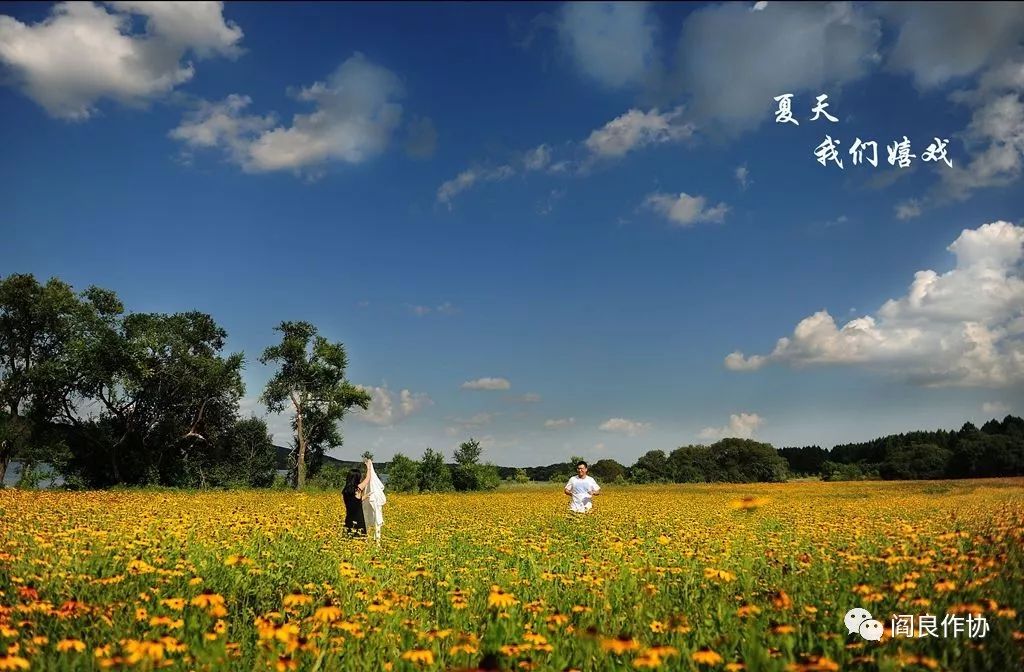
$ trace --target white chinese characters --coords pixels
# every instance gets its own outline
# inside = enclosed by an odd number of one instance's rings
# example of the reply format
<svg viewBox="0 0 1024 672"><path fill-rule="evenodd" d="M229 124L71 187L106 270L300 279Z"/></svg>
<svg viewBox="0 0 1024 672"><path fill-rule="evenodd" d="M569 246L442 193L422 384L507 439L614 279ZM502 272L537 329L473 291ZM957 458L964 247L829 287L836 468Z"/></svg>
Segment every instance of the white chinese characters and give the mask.
<svg viewBox="0 0 1024 672"><path fill-rule="evenodd" d="M851 158L852 165L856 166L866 163L877 168L879 163L877 140L863 140L857 136L847 151ZM912 153L911 140L905 134L901 140L895 140L885 146L889 165L907 169L919 155ZM814 150L815 159L823 166L833 164L842 170L844 166L839 153L840 140L826 134L824 139ZM949 139L934 137L920 157L921 162L944 162L949 168L953 165L947 150ZM774 121L779 124L791 124L799 126L799 121L794 117L793 108L794 93L784 93L772 98L777 104ZM818 121L821 117L834 124L840 120L828 112L828 94L821 94L815 97L816 102L811 111L810 121Z"/></svg>

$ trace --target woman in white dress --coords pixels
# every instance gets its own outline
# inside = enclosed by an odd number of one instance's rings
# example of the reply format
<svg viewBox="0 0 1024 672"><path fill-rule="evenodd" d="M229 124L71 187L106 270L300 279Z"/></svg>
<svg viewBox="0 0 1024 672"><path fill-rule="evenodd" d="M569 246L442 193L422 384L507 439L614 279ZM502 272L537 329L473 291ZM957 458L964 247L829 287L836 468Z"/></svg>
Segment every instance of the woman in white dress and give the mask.
<svg viewBox="0 0 1024 672"><path fill-rule="evenodd" d="M367 534L372 534L375 540L379 541L381 537L381 530L383 522L382 508L386 502L386 498L384 494L384 485L375 472L372 459L365 459L366 474L359 486L358 490L364 515Z"/></svg>

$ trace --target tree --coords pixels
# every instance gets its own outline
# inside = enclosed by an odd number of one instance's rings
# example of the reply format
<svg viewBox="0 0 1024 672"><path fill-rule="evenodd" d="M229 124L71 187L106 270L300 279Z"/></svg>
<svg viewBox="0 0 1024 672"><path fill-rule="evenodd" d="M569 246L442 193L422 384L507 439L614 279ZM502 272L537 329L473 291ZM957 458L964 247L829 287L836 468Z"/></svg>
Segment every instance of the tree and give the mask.
<svg viewBox="0 0 1024 672"><path fill-rule="evenodd" d="M226 448L223 457L213 469L219 485L238 485L252 487L267 487L272 484L276 469L276 451L264 420L254 417L237 421L231 429L224 442Z"/></svg>
<svg viewBox="0 0 1024 672"><path fill-rule="evenodd" d="M512 477L511 476L511 480L517 483L523 484L528 483L530 479L527 473L524 469L520 468L516 468Z"/></svg>
<svg viewBox="0 0 1024 672"><path fill-rule="evenodd" d="M62 369L60 364L67 356L79 321L91 306L76 296L70 286L53 277L43 286L30 274L13 274L0 280L0 411L9 415L0 436L0 483L2 483L10 462L34 443L27 439L34 428L47 420L45 398L52 396L55 385L54 374Z"/></svg>
<svg viewBox="0 0 1024 672"><path fill-rule="evenodd" d="M880 468L880 474L885 480L904 479L934 479L943 477L947 471L952 452L933 444L914 444L904 447L900 447L889 452Z"/></svg>
<svg viewBox="0 0 1024 672"><path fill-rule="evenodd" d="M770 444L747 439L735 438L725 438L713 444L709 447L717 472L709 475L711 481L739 482L781 482L786 480L788 472L787 463Z"/></svg>
<svg viewBox="0 0 1024 672"><path fill-rule="evenodd" d="M651 450L640 457L629 470L630 479L637 483L665 482L670 480L666 454L661 450Z"/></svg>
<svg viewBox="0 0 1024 672"><path fill-rule="evenodd" d="M419 491L447 491L452 489L452 479L449 467L445 464L443 454L434 451L427 447L420 461L419 470Z"/></svg>
<svg viewBox="0 0 1024 672"><path fill-rule="evenodd" d="M479 480L478 475L479 459L482 452L482 448L477 440L471 438L467 441L462 443L454 454L456 465L452 472L452 481L455 489L460 491L479 490Z"/></svg>
<svg viewBox="0 0 1024 672"><path fill-rule="evenodd" d="M282 412L288 404L293 412L294 447L296 458L294 485L299 490L305 485L307 450L313 450L321 460L326 449L341 446L342 440L337 425L343 418L346 411L355 406L366 409L370 401L370 394L350 384L344 377L347 364L345 349L341 343L332 343L318 334L316 328L308 322L285 322L274 329L282 334L282 343L267 348L260 359L262 364L275 363L281 367L267 384L261 399L271 412Z"/></svg>
<svg viewBox="0 0 1024 672"><path fill-rule="evenodd" d="M589 469L589 474L599 481L604 482L613 482L626 475L626 468L614 459L602 459L595 462Z"/></svg>
<svg viewBox="0 0 1024 672"><path fill-rule="evenodd" d="M395 492L411 492L417 489L419 481L419 464L413 460L400 453L396 453L389 464L387 471L387 488Z"/></svg>

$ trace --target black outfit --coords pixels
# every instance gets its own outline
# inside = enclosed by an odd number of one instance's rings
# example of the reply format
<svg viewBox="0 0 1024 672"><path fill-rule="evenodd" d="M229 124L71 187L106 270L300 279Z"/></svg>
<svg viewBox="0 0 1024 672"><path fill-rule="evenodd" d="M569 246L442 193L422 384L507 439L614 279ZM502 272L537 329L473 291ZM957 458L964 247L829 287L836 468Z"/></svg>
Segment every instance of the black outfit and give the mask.
<svg viewBox="0 0 1024 672"><path fill-rule="evenodd" d="M354 534L366 535L366 525L361 501L356 495L356 489L347 487L342 492L346 510L346 515L345 526L346 530Z"/></svg>

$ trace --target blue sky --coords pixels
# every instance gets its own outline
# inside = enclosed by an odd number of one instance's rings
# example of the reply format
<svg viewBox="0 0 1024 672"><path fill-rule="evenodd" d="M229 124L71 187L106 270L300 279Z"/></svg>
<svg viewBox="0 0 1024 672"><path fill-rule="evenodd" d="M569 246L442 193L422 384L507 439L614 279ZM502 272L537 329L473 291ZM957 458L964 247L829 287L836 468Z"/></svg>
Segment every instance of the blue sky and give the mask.
<svg viewBox="0 0 1024 672"><path fill-rule="evenodd" d="M132 311L209 311L228 332L230 349L247 353L245 411L263 413L255 401L271 372L256 361L280 320L307 320L348 348L351 381L373 389L372 410L346 418L340 457L451 450L470 435L484 440L486 459L509 465L547 464L575 454L631 462L644 451L741 435L785 445L837 443L1024 412L1024 191L1019 180L1024 160L1024 9L1012 4L889 5L753 3L690 5L188 3L0 4L0 274L23 272L116 289ZM885 147L907 135L916 158L907 169L888 164ZM878 141L879 166L852 164L853 139ZM818 164L814 152L829 134L845 167ZM792 93L796 125L776 123L776 95ZM936 138L944 140L951 165L920 158ZM816 96L823 94L837 122L810 119ZM269 416L278 443L286 441L287 418Z"/></svg>

